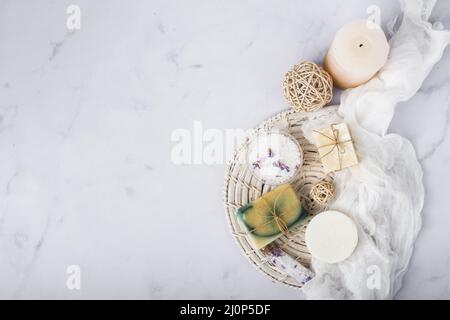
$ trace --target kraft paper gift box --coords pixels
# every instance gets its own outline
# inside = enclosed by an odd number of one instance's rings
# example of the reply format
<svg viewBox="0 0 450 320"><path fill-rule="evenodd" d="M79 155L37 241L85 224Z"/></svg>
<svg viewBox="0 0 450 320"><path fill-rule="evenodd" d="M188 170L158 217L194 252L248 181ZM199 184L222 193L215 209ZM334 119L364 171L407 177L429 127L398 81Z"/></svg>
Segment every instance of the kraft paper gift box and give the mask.
<svg viewBox="0 0 450 320"><path fill-rule="evenodd" d="M348 127L344 122L339 124L333 124L325 128L318 131L314 131L313 135L318 152L325 170L327 173L344 169L358 164L358 159L355 150L353 141Z"/></svg>
<svg viewBox="0 0 450 320"><path fill-rule="evenodd" d="M247 205L237 210L237 218L241 226L246 232L246 237L254 249L258 250L263 248L283 235L287 235L292 228L306 223L308 214L303 208L300 200L291 185L287 184L283 184Z"/></svg>

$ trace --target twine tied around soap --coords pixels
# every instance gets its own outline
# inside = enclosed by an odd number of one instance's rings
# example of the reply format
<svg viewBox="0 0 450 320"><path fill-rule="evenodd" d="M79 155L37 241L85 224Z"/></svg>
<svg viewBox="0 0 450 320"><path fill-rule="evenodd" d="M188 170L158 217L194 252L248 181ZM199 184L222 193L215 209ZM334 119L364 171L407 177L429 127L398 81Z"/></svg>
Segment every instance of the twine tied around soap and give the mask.
<svg viewBox="0 0 450 320"><path fill-rule="evenodd" d="M276 205L280 195L278 195L275 200L272 208L271 206L270 206L267 200L262 197L261 198L266 205L269 209L270 210L272 219L271 219L249 231L252 233L259 227L262 227L267 225L270 224L275 221L276 224L278 228L283 235L287 235L289 233L289 229L286 223L281 217L287 213L277 213Z"/></svg>
<svg viewBox="0 0 450 320"><path fill-rule="evenodd" d="M317 148L321 148L333 146L331 150L325 154L319 157L322 159L326 157L332 153L337 149L338 153L338 158L340 170L342 169L342 163L341 154L345 154L345 148L341 145L346 143L353 142L351 138L347 140L341 141L340 140L340 133L338 129L335 129L336 124L331 124L330 126L333 136L331 137L327 135L322 132L314 130L312 131L323 136L331 141L329 144L322 145Z"/></svg>

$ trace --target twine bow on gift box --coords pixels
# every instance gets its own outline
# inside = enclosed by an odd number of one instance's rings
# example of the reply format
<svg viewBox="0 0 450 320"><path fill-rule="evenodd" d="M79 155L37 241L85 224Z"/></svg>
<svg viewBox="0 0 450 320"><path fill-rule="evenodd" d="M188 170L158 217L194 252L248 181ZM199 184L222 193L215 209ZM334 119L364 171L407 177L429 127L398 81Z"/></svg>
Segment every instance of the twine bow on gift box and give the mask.
<svg viewBox="0 0 450 320"><path fill-rule="evenodd" d="M339 169L340 171L342 168L342 161L341 154L343 154L346 152L345 147L342 145L353 141L351 138L343 141L340 141L340 132L339 130L335 128L336 124L331 124L330 127L333 135L331 137L322 132L314 130L312 131L323 136L329 140L332 141L328 144L318 146L318 149L332 146L331 150L329 151L325 154L320 156L320 160L326 157L331 154L337 149L338 153Z"/></svg>

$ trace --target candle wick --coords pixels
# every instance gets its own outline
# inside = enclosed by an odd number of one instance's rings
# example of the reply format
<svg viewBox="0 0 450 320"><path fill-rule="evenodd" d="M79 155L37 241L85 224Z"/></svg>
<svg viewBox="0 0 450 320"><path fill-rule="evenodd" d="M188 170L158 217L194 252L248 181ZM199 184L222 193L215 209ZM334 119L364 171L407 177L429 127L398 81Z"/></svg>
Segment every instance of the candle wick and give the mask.
<svg viewBox="0 0 450 320"><path fill-rule="evenodd" d="M359 46L360 48L364 46L365 45L361 44Z"/></svg>

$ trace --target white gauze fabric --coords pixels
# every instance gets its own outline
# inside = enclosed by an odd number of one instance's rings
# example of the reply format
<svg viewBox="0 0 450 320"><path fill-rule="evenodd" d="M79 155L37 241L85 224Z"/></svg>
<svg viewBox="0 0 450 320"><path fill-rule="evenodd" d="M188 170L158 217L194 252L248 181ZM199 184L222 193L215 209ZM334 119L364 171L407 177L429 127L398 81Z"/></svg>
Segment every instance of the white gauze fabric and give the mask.
<svg viewBox="0 0 450 320"><path fill-rule="evenodd" d="M344 92L336 115L328 117L329 112L324 112L321 119L310 123L304 127L305 136L311 141L311 131L338 122L346 122L351 130L360 161L359 165L336 173L337 200L329 207L347 214L354 219L358 227L359 242L356 250L350 258L340 264L327 264L313 259L312 267L317 276L302 289L308 299L392 299L399 290L413 250L414 242L421 227L421 214L424 198L424 189L422 179L422 170L413 147L409 141L399 135L386 133L398 103L409 99L417 92L435 64L441 59L443 52L450 41L450 31L434 30L428 19L436 1L432 0L400 0L404 18L399 29L390 41L391 52L387 63L377 76L365 85Z"/></svg>

